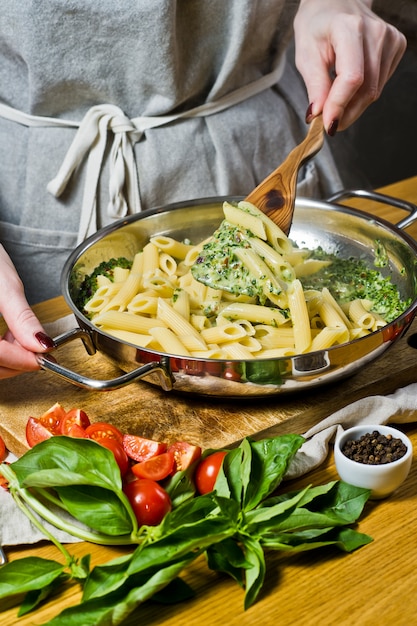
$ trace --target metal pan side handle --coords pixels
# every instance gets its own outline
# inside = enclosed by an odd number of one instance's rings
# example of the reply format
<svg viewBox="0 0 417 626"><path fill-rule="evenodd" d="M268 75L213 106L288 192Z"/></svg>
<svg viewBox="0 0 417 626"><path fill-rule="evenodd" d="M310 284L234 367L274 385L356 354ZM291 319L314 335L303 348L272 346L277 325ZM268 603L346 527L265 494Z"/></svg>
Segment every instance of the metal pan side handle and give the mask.
<svg viewBox="0 0 417 626"><path fill-rule="evenodd" d="M169 361L161 358L161 362L155 361L141 366L130 372L124 374L113 379L105 380L93 379L73 371L57 363L50 353L46 354L37 354L36 357L41 368L51 372L64 380L84 389L96 391L109 391L121 388L141 379L153 372L159 373L161 387L166 391L170 391L173 387L173 380L169 368ZM55 346L58 347L78 338L82 340L87 351L92 356L96 351L91 335L87 331L80 329L74 329L59 336L54 339Z"/></svg>
<svg viewBox="0 0 417 626"><path fill-rule="evenodd" d="M340 200L344 200L352 197L363 198L396 207L404 210L410 214L408 216L396 223L396 226L401 229L405 229L417 220L417 206L412 203L395 197L369 190L355 189L357 190L343 190L336 193L327 199L327 202L332 203L339 203Z"/></svg>

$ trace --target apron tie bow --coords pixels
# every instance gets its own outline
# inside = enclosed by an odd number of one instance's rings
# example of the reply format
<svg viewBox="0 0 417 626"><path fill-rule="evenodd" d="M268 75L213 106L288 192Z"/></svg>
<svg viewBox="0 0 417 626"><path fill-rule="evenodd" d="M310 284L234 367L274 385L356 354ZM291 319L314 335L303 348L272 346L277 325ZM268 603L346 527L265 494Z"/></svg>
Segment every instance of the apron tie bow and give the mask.
<svg viewBox="0 0 417 626"><path fill-rule="evenodd" d="M110 154L109 192L108 215L113 218L123 218L130 212L140 211L140 200L138 187L137 172L133 147L143 134L118 106L105 104L91 107L86 114L80 124L73 141L55 178L48 183L47 190L57 198L63 193L73 173L85 158L87 158L86 180L84 191L78 241L82 241L97 229L96 211L97 193L108 136L109 129L114 134Z"/></svg>

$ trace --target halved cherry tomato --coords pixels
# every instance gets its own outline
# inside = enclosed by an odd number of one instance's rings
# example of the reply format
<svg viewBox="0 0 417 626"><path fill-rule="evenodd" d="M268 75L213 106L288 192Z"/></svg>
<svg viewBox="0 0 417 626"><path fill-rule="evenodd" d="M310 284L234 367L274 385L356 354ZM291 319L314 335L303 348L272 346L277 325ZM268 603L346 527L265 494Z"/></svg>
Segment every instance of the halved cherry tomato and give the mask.
<svg viewBox="0 0 417 626"><path fill-rule="evenodd" d="M6 446L4 441L0 435L0 462L1 462L5 459L6 455Z"/></svg>
<svg viewBox="0 0 417 626"><path fill-rule="evenodd" d="M89 425L86 429L86 435L87 437L95 440L99 439L108 438L117 440L119 443L123 443L123 435L121 431L115 426L111 424L104 422L96 422Z"/></svg>
<svg viewBox="0 0 417 626"><path fill-rule="evenodd" d="M39 419L34 417L29 417L26 426L26 439L28 444L31 448L38 443L47 439L53 436L54 434L51 430L41 423Z"/></svg>
<svg viewBox="0 0 417 626"><path fill-rule="evenodd" d="M171 501L168 494L158 482L147 479L138 479L127 483L124 487L124 491L127 496L138 521L139 526L146 525L154 526L159 524L165 516L171 509Z"/></svg>
<svg viewBox="0 0 417 626"><path fill-rule="evenodd" d="M201 457L202 451L201 447L194 445L184 441L177 441L172 444L168 447L168 451L173 452L175 461L174 468L173 467L174 472L178 471L182 471L186 469L193 463Z"/></svg>
<svg viewBox="0 0 417 626"><path fill-rule="evenodd" d="M65 435L78 436L82 436L80 428L85 431L90 425L90 421L88 416L83 410L78 408L74 408L64 414L60 421L60 430L61 434ZM78 426L78 429L74 427L72 435L70 432L74 426ZM80 434L73 434L78 433Z"/></svg>
<svg viewBox="0 0 417 626"><path fill-rule="evenodd" d="M148 439L136 435L126 434L123 437L123 446L128 456L132 459L138 462L145 461L166 451L168 447L166 443L156 441Z"/></svg>
<svg viewBox="0 0 417 626"><path fill-rule="evenodd" d="M110 450L113 454L118 465L122 476L126 474L129 467L129 459L121 443L115 439L106 437L107 438L95 439L96 442Z"/></svg>
<svg viewBox="0 0 417 626"><path fill-rule="evenodd" d="M79 425L77 424L73 424L68 428L68 432L64 434L68 436L76 438L87 438L86 431L86 430Z"/></svg>
<svg viewBox="0 0 417 626"><path fill-rule="evenodd" d="M140 462L132 466L132 472L139 478L145 478L157 481L162 480L171 474L173 470L175 461L173 452L167 451L142 462Z"/></svg>
<svg viewBox="0 0 417 626"><path fill-rule="evenodd" d="M60 429L60 425L61 421L66 414L65 409L58 403L56 403L52 406L44 413L38 418L39 422L54 434L61 434Z"/></svg>
<svg viewBox="0 0 417 626"><path fill-rule="evenodd" d="M213 491L214 486L220 469L223 462L223 460L227 453L226 451L218 451L209 455L200 461L196 468L194 476L195 484L198 492L202 495Z"/></svg>

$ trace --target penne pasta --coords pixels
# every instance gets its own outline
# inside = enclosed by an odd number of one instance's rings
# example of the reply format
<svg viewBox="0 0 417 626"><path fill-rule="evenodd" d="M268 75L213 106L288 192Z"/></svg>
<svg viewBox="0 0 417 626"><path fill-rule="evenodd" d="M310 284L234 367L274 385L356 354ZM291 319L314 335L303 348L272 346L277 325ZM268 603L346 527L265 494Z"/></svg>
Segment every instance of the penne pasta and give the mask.
<svg viewBox="0 0 417 626"><path fill-rule="evenodd" d="M296 352L301 354L308 348L311 342L311 331L307 307L303 293L302 284L297 278L290 286L288 290L288 299L294 333L294 342Z"/></svg>
<svg viewBox="0 0 417 626"><path fill-rule="evenodd" d="M150 242L163 252L168 254L175 258L175 259L184 260L189 252L193 250L194 246L180 242L170 237L162 235L158 235L150 238Z"/></svg>
<svg viewBox="0 0 417 626"><path fill-rule="evenodd" d="M308 346L308 351L313 351L324 350L331 347L337 343L343 343L349 340L349 330L345 327L337 327L335 328L325 327L314 337L309 347Z"/></svg>
<svg viewBox="0 0 417 626"><path fill-rule="evenodd" d="M364 305L364 301L358 299L351 302L349 306L349 315L351 319L355 322L358 327L365 329L371 329L375 323L375 319L372 313L370 313L369 308Z"/></svg>
<svg viewBox="0 0 417 626"><path fill-rule="evenodd" d="M154 327L149 329L150 334L160 346L160 350L169 354L184 356L192 356L176 334L171 329L162 327Z"/></svg>
<svg viewBox="0 0 417 626"><path fill-rule="evenodd" d="M271 359L292 356L320 350L365 336L385 325L387 320L373 310L371 300L355 298L341 306L327 287L304 290L300 279L325 267L330 262L310 258L310 250L293 248L291 241L261 212L250 203L240 202L237 207L225 202L224 207L225 223L232 224L233 228L226 238L233 238L233 253L223 250L215 270L221 272L230 265L239 264L248 280L244 285L237 282L233 292L207 285L194 277L191 269L211 237L196 245L180 242L164 235L154 236L133 258L131 270L115 266L112 279L103 274L96 277L97 290L84 305L85 312L96 326L110 335L134 345L181 356L220 359ZM234 246L234 236L240 245ZM235 275L232 266L231 281Z"/></svg>
<svg viewBox="0 0 417 626"><path fill-rule="evenodd" d="M106 327L134 332L141 334L149 332L150 328L157 326L168 327L161 319L147 317L126 312L114 311L110 310L105 312L104 312L93 318L94 324L99 327Z"/></svg>
<svg viewBox="0 0 417 626"><path fill-rule="evenodd" d="M244 329L239 324L235 324L231 322L220 326L216 326L202 330L201 333L202 336L207 343L213 343L220 344L234 340L240 339L246 336Z"/></svg>
<svg viewBox="0 0 417 626"><path fill-rule="evenodd" d="M228 305L222 309L220 316L225 317L231 320L237 320L241 319L246 320L254 324L268 324L272 326L277 326L285 324L288 320L280 310L269 307L246 303L235 303L228 304Z"/></svg>

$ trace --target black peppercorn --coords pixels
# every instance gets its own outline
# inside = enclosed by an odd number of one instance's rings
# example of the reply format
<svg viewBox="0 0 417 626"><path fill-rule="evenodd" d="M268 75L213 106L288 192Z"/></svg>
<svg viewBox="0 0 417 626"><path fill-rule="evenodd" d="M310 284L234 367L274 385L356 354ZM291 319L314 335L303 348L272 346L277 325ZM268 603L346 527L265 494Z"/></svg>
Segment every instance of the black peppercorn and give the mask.
<svg viewBox="0 0 417 626"><path fill-rule="evenodd" d="M360 463L373 465L386 464L397 460L404 456L407 450L407 447L402 440L391 435L384 435L375 430L371 433L367 433L363 435L357 440L351 439L346 442L342 449L343 454L350 459Z"/></svg>

